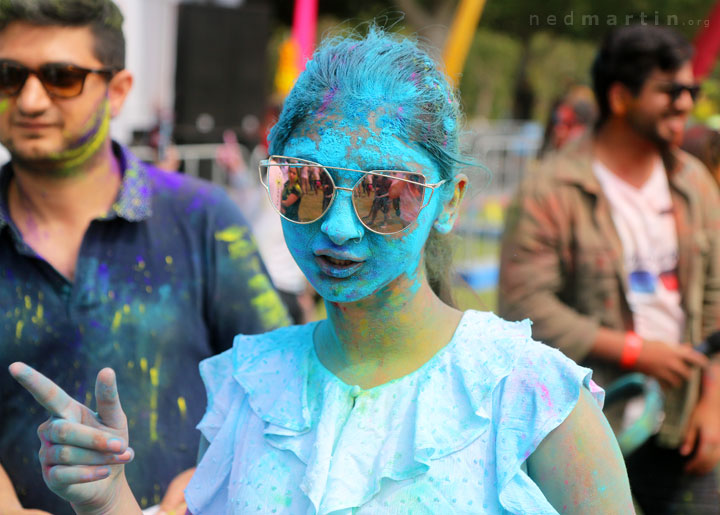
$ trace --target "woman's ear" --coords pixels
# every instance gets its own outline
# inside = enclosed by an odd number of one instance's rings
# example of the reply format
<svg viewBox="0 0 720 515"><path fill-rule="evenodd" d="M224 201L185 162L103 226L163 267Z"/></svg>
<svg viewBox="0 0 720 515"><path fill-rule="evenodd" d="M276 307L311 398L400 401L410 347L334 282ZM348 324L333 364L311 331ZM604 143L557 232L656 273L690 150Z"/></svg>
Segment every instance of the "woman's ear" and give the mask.
<svg viewBox="0 0 720 515"><path fill-rule="evenodd" d="M464 174L457 174L452 181L454 189L451 197L446 200L442 210L438 215L433 226L439 233L446 234L451 231L459 214L460 206L465 193L468 182L468 177Z"/></svg>

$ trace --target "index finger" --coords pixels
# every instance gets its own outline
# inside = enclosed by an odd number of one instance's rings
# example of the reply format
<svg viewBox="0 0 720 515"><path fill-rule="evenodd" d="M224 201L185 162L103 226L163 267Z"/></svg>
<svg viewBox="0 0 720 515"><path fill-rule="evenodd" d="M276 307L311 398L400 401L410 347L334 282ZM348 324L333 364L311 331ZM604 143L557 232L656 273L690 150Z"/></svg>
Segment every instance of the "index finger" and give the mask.
<svg viewBox="0 0 720 515"><path fill-rule="evenodd" d="M42 374L31 367L21 362L14 362L9 367L9 371L13 378L21 384L36 400L40 404L54 416L67 419L70 414L69 409L75 401L63 390L52 381Z"/></svg>
<svg viewBox="0 0 720 515"><path fill-rule="evenodd" d="M232 144L237 143L237 137L236 133L232 130L228 129L223 132L223 139L224 143L228 144Z"/></svg>

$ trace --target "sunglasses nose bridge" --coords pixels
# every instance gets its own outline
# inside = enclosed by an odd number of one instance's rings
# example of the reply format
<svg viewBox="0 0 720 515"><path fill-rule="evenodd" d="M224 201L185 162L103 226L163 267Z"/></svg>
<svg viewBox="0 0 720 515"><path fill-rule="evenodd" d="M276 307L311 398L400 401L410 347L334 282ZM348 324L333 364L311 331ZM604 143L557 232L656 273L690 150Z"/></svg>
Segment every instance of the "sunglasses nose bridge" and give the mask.
<svg viewBox="0 0 720 515"><path fill-rule="evenodd" d="M18 102L22 107L24 105L30 111L34 110L39 102L44 105L50 98L50 94L41 78L36 71L28 70L18 86L17 94Z"/></svg>

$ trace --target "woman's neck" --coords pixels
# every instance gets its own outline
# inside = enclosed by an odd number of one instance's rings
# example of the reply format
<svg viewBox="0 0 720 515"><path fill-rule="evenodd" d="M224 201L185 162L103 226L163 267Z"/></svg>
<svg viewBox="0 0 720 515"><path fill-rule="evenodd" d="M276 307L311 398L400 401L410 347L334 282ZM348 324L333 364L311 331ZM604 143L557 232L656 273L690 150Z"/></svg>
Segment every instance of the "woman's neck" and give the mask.
<svg viewBox="0 0 720 515"><path fill-rule="evenodd" d="M461 312L443 303L432 291L424 275L419 273L412 280L405 274L369 298L352 303L326 302L328 317L319 327L315 339L316 350L320 359L326 367L346 383L359 385L364 388L370 388L408 374L419 368L449 342L462 316Z"/></svg>

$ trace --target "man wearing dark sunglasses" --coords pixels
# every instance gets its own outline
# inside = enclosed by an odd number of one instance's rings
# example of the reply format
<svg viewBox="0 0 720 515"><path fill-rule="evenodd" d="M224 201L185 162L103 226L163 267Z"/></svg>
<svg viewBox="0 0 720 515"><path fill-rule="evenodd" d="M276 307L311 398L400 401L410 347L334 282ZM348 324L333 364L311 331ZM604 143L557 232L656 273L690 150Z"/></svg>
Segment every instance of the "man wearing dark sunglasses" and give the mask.
<svg viewBox="0 0 720 515"><path fill-rule="evenodd" d="M549 157L523 183L511 207L503 242L500 287L500 314L511 319L532 318L534 336L594 369L593 379L605 387L625 373L640 372L664 385L666 394L664 411L648 417L649 437L643 445L626 453L629 477L636 500L645 514L720 513L720 498L714 470L720 461L720 356L708 358L692 347L720 328L720 198L715 184L697 160L678 149L689 114L699 91L691 68L692 46L672 29L648 25L622 27L608 35L594 62L592 74L600 115L594 134ZM617 433L630 425L631 430L643 432L641 425L632 426L633 411L620 402L605 410ZM642 413L643 406L635 403L635 413ZM658 433L651 433L663 421Z"/></svg>
<svg viewBox="0 0 720 515"><path fill-rule="evenodd" d="M93 405L95 374L109 362L117 372L134 449L144 459L127 467L128 478L144 507L160 503L173 477L194 465L199 437L195 428L207 403L197 365L200 360L230 347L235 333L261 333L287 323L286 313L267 276L239 210L219 187L177 174L167 174L143 163L109 137L109 122L121 109L134 81L125 67L121 12L111 0L10 0L0 2L0 142L10 151L11 161L0 170L0 365L23 359L59 380L74 395ZM38 468L38 441L34 429L47 415L30 408L29 397L12 384L8 374L0 372L0 513L7 514L33 508L56 514L72 513L71 508L48 490ZM52 456L61 466L68 450L41 443L41 453ZM180 500L187 473L173 483ZM164 510L178 508L163 502Z"/></svg>

